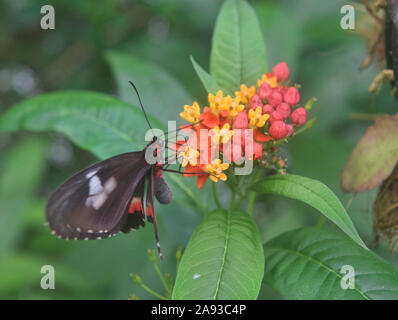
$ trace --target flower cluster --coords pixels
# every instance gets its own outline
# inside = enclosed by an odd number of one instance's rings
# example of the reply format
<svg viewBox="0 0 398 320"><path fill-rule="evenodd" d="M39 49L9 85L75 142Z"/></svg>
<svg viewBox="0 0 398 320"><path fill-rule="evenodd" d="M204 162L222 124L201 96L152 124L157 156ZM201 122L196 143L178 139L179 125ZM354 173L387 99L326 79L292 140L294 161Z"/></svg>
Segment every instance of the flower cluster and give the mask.
<svg viewBox="0 0 398 320"><path fill-rule="evenodd" d="M306 109L298 106L300 99L300 94L297 86L291 86L288 80L290 73L287 63L283 62L273 67L272 72L265 73L257 82L257 87L253 86L248 87L244 84L232 95L225 95L220 89L214 96L211 92L208 96L208 106L204 106L202 113L199 105L196 101L191 105L184 105L184 111L179 115L191 124L184 126L184 130L190 130L193 134L185 141L178 141L176 145L177 156L185 169L184 175L189 176L196 175L198 187L201 188L208 177L215 182L219 180L225 181L228 177L224 172L233 164L240 165L243 159L258 160L259 164L269 163L267 155L272 154L271 159L276 168L285 168L285 160L276 159L274 153L276 141L292 136L296 128L306 123ZM252 132L249 136L246 132Z"/></svg>

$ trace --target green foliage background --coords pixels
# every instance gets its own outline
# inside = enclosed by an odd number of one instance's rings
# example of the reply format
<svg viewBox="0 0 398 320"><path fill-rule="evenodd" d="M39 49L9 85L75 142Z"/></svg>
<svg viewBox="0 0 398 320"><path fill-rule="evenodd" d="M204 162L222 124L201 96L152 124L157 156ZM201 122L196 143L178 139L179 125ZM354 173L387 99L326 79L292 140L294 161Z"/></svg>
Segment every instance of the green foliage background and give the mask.
<svg viewBox="0 0 398 320"><path fill-rule="evenodd" d="M91 90L120 96L123 100L135 104L135 96L127 87L117 91L124 78L134 81L140 89L148 112L154 114L176 114L194 99L205 101L206 93L191 64L190 55L207 71L215 66L209 60L212 32L222 1L210 0L167 1L163 0L129 1L51 1L56 10L56 30L44 31L39 28L40 8L46 1L22 1L0 0L0 112L30 96L56 90ZM147 258L146 249L154 246L152 227L103 241L69 242L54 238L43 224L45 202L50 192L71 174L93 162L94 156L72 145L65 137L55 133L41 134L23 132L15 134L0 133L0 298L15 299L125 299L133 292L143 299L153 297L132 283L128 275L133 271L139 274L146 284L161 292L162 287ZM284 151L289 160L289 172L321 181L330 187L345 204L351 196L343 196L339 186L340 174L351 150L369 123L350 119L348 112L393 113L397 106L385 87L378 96L371 96L366 90L378 69L373 67L360 73L357 69L366 54L364 42L358 35L340 28L340 9L345 1L288 0L250 1L256 13L265 39L269 66L285 60L289 65L294 81L301 84L303 102L315 95L318 100L310 114L318 118L313 128L294 139ZM316 210L302 203L277 196L265 194L258 196L253 215L263 243L287 231L304 226L318 226L339 232L333 224L324 222ZM202 218L203 214L180 205L190 200L182 195L179 200L167 206L159 206L158 217L161 240L165 257L160 269L175 276L175 252L179 245L185 246ZM376 190L354 197L349 213L362 239L369 245L372 240L372 206ZM327 298L336 297L321 292L315 297L299 291L296 295L286 289L286 282L277 282L267 270L259 298ZM56 291L40 290L40 267L47 264L54 265L56 272ZM279 245L273 240L265 245L265 258L270 269L290 260L273 254ZM292 247L306 241L310 229L303 229L292 241L292 233L282 234L280 242ZM358 258L360 264L366 259L392 275L395 271L370 252L370 256ZM390 255L384 243L374 252L396 265L398 261ZM378 296L360 287L359 295L373 298ZM168 79L169 87L160 86L153 79ZM332 243L334 235L323 233L319 236ZM115 150L98 149L97 155L102 156ZM131 132L136 134L138 122L131 121ZM139 71L137 76L128 70L130 64ZM395 283L387 278L378 282ZM346 250L354 250L350 241ZM187 91L179 92L182 83ZM326 276L320 273L316 280ZM196 191L192 182L190 190Z"/></svg>

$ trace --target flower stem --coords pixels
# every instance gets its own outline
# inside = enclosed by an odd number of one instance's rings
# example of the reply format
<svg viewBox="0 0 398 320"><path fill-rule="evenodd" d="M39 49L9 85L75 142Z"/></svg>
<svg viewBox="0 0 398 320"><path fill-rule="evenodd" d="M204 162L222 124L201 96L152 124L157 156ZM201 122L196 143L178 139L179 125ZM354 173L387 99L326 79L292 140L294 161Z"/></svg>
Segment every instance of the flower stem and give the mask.
<svg viewBox="0 0 398 320"><path fill-rule="evenodd" d="M167 300L167 298L159 294L148 287L144 284L142 284L144 283L140 284L140 287L146 291L150 294L162 300Z"/></svg>
<svg viewBox="0 0 398 320"><path fill-rule="evenodd" d="M325 216L321 216L318 221L316 227L317 228L321 229L323 228L325 224L327 219L326 218Z"/></svg>
<svg viewBox="0 0 398 320"><path fill-rule="evenodd" d="M375 114L357 113L349 113L348 116L350 119L366 121L374 121L382 115L383 114Z"/></svg>
<svg viewBox="0 0 398 320"><path fill-rule="evenodd" d="M171 297L172 291L171 287L169 285L164 277L160 271L160 270L156 263L153 263L154 268L160 279L169 296Z"/></svg>
<svg viewBox="0 0 398 320"><path fill-rule="evenodd" d="M218 192L217 185L216 183L212 183L213 195L214 199L218 209L221 209L222 208L219 198Z"/></svg>
<svg viewBox="0 0 398 320"><path fill-rule="evenodd" d="M252 191L251 193L250 191L249 199L249 203L247 209L247 213L250 215L248 216L252 216L255 200L256 196L256 192Z"/></svg>

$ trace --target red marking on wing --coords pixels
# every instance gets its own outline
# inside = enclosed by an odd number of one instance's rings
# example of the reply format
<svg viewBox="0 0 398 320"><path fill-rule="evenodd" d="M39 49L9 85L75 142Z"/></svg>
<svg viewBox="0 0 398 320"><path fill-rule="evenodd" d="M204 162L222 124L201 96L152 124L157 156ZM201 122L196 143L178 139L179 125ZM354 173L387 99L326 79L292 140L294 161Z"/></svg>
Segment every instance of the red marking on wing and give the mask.
<svg viewBox="0 0 398 320"><path fill-rule="evenodd" d="M142 212L143 210L142 203L142 199L139 197L133 197L133 198L130 204L128 212L130 214L132 214L136 212Z"/></svg>
<svg viewBox="0 0 398 320"><path fill-rule="evenodd" d="M146 215L151 218L153 219L154 215L154 213L153 209L151 205L147 205L146 210Z"/></svg>

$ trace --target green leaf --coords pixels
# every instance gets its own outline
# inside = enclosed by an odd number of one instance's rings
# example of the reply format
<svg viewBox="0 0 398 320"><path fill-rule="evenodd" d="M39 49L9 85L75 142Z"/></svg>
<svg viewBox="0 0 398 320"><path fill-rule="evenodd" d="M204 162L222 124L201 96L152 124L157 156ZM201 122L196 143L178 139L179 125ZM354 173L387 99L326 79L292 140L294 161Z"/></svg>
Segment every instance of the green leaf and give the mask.
<svg viewBox="0 0 398 320"><path fill-rule="evenodd" d="M226 91L219 86L214 78L209 74L196 62L192 56L190 57L191 61L194 68L197 74L205 88L207 92L207 93L211 93L216 94L218 90L221 90Z"/></svg>
<svg viewBox="0 0 398 320"><path fill-rule="evenodd" d="M347 192L363 192L377 186L391 174L398 161L398 114L393 116L384 115L376 120L374 125L369 127L351 154L344 169L341 179L342 188Z"/></svg>
<svg viewBox="0 0 398 320"><path fill-rule="evenodd" d="M259 292L263 274L264 260L260 236L257 228L249 216L245 213L240 211L228 212L224 210L217 210L209 215L198 227L191 238L185 251L180 264L173 293L173 299L256 299Z"/></svg>
<svg viewBox="0 0 398 320"><path fill-rule="evenodd" d="M24 218L32 213L33 194L39 183L45 168L46 145L43 141L36 137L27 139L17 144L2 156L2 163L0 171L0 248L0 257L2 257L16 246L18 239L23 230L25 222Z"/></svg>
<svg viewBox="0 0 398 320"><path fill-rule="evenodd" d="M121 153L145 147L144 135L148 128L142 113L138 108L134 108L127 103L113 97L99 93L83 91L63 91L41 95L22 101L0 117L0 130L14 131L22 129L34 131L43 131L54 130L65 134L77 145L84 149L89 150L102 159ZM161 127L159 122L152 118L154 127Z"/></svg>
<svg viewBox="0 0 398 320"><path fill-rule="evenodd" d="M144 148L147 143L144 139L148 126L140 109L132 106L125 102L113 97L99 93L83 91L64 91L37 96L19 103L0 116L0 130L13 131L24 129L34 131L57 131L66 135L78 146L93 153L101 159L105 159L115 155ZM193 179L170 173L166 179L171 185L172 190L177 190L175 199L182 204L189 206L197 211L198 208L207 211L201 197L206 197L206 193L198 191ZM163 129L163 125L153 117L149 117L153 127Z"/></svg>
<svg viewBox="0 0 398 320"><path fill-rule="evenodd" d="M106 55L116 79L120 98L139 107L138 99L128 81L132 81L137 86L147 112L154 115L166 125L168 120L173 121L179 119L179 113L183 111L183 106L192 103L193 99L177 80L169 73L158 66L130 54L112 51Z"/></svg>
<svg viewBox="0 0 398 320"><path fill-rule="evenodd" d="M251 6L244 0L227 0L222 7L217 20L213 37L211 54L210 59L210 73L221 87L223 87L230 94L238 90L241 84L245 84L249 86L256 85L257 79L261 78L261 75L267 72L267 60L265 47L262 33L255 13Z"/></svg>
<svg viewBox="0 0 398 320"><path fill-rule="evenodd" d="M14 292L20 294L25 290L40 287L41 278L45 275L40 273L42 267L48 264L49 259L43 257L30 254L15 254L13 255L8 255L0 261L0 297L7 299L7 296ZM80 291L89 289L85 280L85 279L75 272L68 268L57 263L52 265L55 271L55 288L66 288Z"/></svg>
<svg viewBox="0 0 398 320"><path fill-rule="evenodd" d="M398 299L398 270L372 252L364 249L356 244L344 235L316 228L303 228L285 233L272 240L264 245L265 265L264 282L289 299ZM352 266L355 272L354 283L354 289L342 289L341 282L347 283L347 271L342 270L342 266Z"/></svg>
<svg viewBox="0 0 398 320"><path fill-rule="evenodd" d="M284 196L305 202L319 211L338 226L357 243L365 248L367 248L359 236L350 218L342 204L333 192L325 185L319 181L308 178L295 175L272 175L263 180L256 183L251 189L258 192L275 194Z"/></svg>

